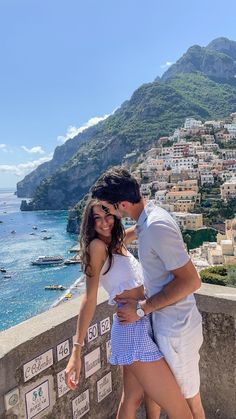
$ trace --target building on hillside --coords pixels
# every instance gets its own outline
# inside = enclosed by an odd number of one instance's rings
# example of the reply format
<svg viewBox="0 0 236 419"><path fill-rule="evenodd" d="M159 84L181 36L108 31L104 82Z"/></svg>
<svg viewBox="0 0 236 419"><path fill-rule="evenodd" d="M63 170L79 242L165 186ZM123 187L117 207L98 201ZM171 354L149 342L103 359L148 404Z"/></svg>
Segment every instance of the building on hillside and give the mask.
<svg viewBox="0 0 236 419"><path fill-rule="evenodd" d="M187 130L191 130L193 128L202 127L202 121L194 119L196 118L187 118L185 119L184 128Z"/></svg>
<svg viewBox="0 0 236 419"><path fill-rule="evenodd" d="M209 172L204 172L206 173L201 173L200 177L201 185L206 185L204 184L213 185L214 183L214 176Z"/></svg>
<svg viewBox="0 0 236 419"><path fill-rule="evenodd" d="M220 173L219 172L218 176L223 182L228 181L234 176L233 172L228 171L224 171Z"/></svg>
<svg viewBox="0 0 236 419"><path fill-rule="evenodd" d="M156 202L155 200L155 204L160 207L171 213L174 211L174 206L173 204L169 204L162 202Z"/></svg>
<svg viewBox="0 0 236 419"><path fill-rule="evenodd" d="M194 209L195 203L194 201L188 200L181 200L181 199L171 205L174 207L172 211L177 212L188 212Z"/></svg>
<svg viewBox="0 0 236 419"><path fill-rule="evenodd" d="M206 151L210 151L214 152L214 154L220 150L219 145L216 143L211 143L213 144L208 143L203 145L203 149Z"/></svg>
<svg viewBox="0 0 236 419"><path fill-rule="evenodd" d="M205 134L200 137L203 139L204 144L211 144L215 143L215 140L214 135L209 134Z"/></svg>
<svg viewBox="0 0 236 419"><path fill-rule="evenodd" d="M190 179L189 173L190 172L185 170L177 171L173 171L172 169L170 177L170 182L174 184L178 183L177 182L186 180Z"/></svg>
<svg viewBox="0 0 236 419"><path fill-rule="evenodd" d="M231 134L233 134L236 138L236 124L234 123L230 124L226 124L225 123L224 128L227 129L228 133Z"/></svg>
<svg viewBox="0 0 236 419"><path fill-rule="evenodd" d="M173 217L181 228L184 230L195 230L195 231L203 227L203 218L202 214L198 214L183 212L173 212L172 215Z"/></svg>
<svg viewBox="0 0 236 419"><path fill-rule="evenodd" d="M185 180L179 181L172 187L171 191L179 191L192 190L196 192L198 192L198 183L196 179L187 179Z"/></svg>
<svg viewBox="0 0 236 419"><path fill-rule="evenodd" d="M198 159L196 157L192 156L187 156L189 157L170 157L165 160L165 166L166 168L169 167L174 171L178 171L187 170L197 167L198 163Z"/></svg>
<svg viewBox="0 0 236 419"><path fill-rule="evenodd" d="M193 250L196 254L198 259L202 259L207 261L211 265L218 265L225 264L227 265L232 264L236 264L236 217L232 220L226 220L225 225L225 234L217 233L217 242L205 242L198 248Z"/></svg>
<svg viewBox="0 0 236 419"><path fill-rule="evenodd" d="M235 159L229 160L223 160L222 163L222 169L225 170L229 170L233 172L236 172L236 161Z"/></svg>
<svg viewBox="0 0 236 419"><path fill-rule="evenodd" d="M235 198L236 196L236 178L234 177L232 177L232 178L225 182L220 186L221 194L221 198L226 200L231 198Z"/></svg>
<svg viewBox="0 0 236 419"><path fill-rule="evenodd" d="M160 190L156 192L155 195L155 202L158 206L159 205L162 203L166 203L166 198L165 198L167 191L165 190Z"/></svg>
<svg viewBox="0 0 236 419"><path fill-rule="evenodd" d="M168 203L172 203L176 202L180 200L187 200L191 201L195 203L199 203L200 201L200 194L195 191L190 190L186 190L184 191L170 191L166 193L165 198L166 202Z"/></svg>
<svg viewBox="0 0 236 419"><path fill-rule="evenodd" d="M216 139L221 142L223 143L227 143L234 139L235 139L235 134L231 133L219 132L215 134Z"/></svg>
<svg viewBox="0 0 236 419"><path fill-rule="evenodd" d="M223 160L236 159L236 149L220 149L220 155Z"/></svg>
<svg viewBox="0 0 236 419"><path fill-rule="evenodd" d="M213 128L217 130L217 129L221 129L223 127L224 123L224 121L217 120L214 120L210 121L205 121L204 126L207 128Z"/></svg>
<svg viewBox="0 0 236 419"><path fill-rule="evenodd" d="M173 144L172 148L173 152L173 156L176 157L188 156L190 154L189 151L189 143L183 140L182 139L181 141Z"/></svg>
<svg viewBox="0 0 236 419"><path fill-rule="evenodd" d="M142 183L140 186L140 190L142 195L146 198L150 198L151 196L151 191L152 183Z"/></svg>

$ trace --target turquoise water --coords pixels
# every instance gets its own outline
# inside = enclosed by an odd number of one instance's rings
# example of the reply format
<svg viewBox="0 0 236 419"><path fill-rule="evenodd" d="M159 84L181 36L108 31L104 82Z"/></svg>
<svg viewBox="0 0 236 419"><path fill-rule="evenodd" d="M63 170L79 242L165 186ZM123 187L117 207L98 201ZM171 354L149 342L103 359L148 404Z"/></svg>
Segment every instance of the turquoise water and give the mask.
<svg viewBox="0 0 236 419"><path fill-rule="evenodd" d="M23 212L19 211L21 200L14 195L13 191L0 189L0 233L0 268L4 267L12 278L4 278L5 273L0 273L0 330L6 329L25 320L30 317L48 309L52 304L62 296L63 292L59 291L45 291L44 286L52 284L63 284L67 289L80 275L80 265L46 267L34 266L30 263L39 256L44 255L52 256L60 255L66 258L73 256L67 252L77 241L77 237L66 232L67 216L67 211L47 211ZM43 236L51 236L51 240L43 240ZM46 228L47 232L40 232ZM37 230L32 228L37 226ZM32 231L36 235L31 235ZM14 229L15 233L11 233Z"/></svg>

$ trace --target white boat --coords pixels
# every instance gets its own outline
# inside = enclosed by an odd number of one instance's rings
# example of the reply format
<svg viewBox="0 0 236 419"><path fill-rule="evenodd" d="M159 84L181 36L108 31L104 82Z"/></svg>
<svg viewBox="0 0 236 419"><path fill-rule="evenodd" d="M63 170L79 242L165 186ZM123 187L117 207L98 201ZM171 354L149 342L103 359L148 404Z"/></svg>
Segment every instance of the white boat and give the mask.
<svg viewBox="0 0 236 419"><path fill-rule="evenodd" d="M45 290L60 290L62 291L67 289L62 285L52 284L54 285L51 285L45 286Z"/></svg>
<svg viewBox="0 0 236 419"><path fill-rule="evenodd" d="M32 262L32 265L58 265L63 263L64 261L63 257L59 256L39 256L36 260Z"/></svg>
<svg viewBox="0 0 236 419"><path fill-rule="evenodd" d="M80 257L76 256L74 257L73 257L69 259L65 260L64 264L66 265L75 264L81 263L81 261Z"/></svg>

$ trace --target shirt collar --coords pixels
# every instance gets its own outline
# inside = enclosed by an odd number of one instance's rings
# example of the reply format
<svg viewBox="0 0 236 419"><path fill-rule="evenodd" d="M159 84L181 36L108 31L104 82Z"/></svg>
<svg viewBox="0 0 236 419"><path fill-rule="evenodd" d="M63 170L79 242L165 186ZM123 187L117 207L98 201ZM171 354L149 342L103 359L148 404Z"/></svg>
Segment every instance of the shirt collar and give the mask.
<svg viewBox="0 0 236 419"><path fill-rule="evenodd" d="M137 227L139 228L143 225L151 211L155 208L155 204L151 201L149 201L145 206L138 219L137 223Z"/></svg>

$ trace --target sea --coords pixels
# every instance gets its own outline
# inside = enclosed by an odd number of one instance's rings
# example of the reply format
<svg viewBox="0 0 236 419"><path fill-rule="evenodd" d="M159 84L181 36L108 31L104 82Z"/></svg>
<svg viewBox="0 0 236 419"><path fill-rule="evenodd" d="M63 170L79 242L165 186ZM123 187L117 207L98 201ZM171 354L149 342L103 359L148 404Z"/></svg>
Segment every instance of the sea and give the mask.
<svg viewBox="0 0 236 419"><path fill-rule="evenodd" d="M68 291L50 290L45 290L45 286L55 284L64 286L73 296L81 293L84 289L84 285L79 264L72 265L46 266L35 266L31 263L39 256L61 256L66 259L74 256L68 251L77 244L78 236L66 232L67 219L68 215L67 211L43 211L21 212L20 208L21 200L14 194L14 190L8 189L0 189L0 267L5 269L6 273L0 272L0 330L4 330L46 310L62 301L68 301L64 296ZM46 241L42 238L46 236L52 237Z"/></svg>

